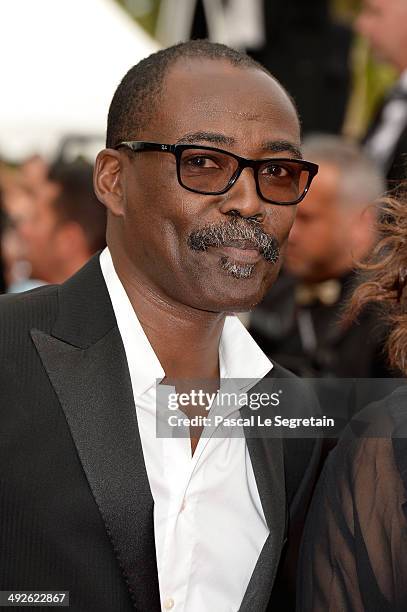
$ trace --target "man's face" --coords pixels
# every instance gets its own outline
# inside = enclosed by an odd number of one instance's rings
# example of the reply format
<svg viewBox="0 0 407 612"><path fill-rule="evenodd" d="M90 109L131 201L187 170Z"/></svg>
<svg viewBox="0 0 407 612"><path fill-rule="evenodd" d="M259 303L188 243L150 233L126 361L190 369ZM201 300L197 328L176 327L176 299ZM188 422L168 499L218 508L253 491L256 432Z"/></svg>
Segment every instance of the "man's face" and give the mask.
<svg viewBox="0 0 407 612"><path fill-rule="evenodd" d="M333 165L320 163L319 172L307 197L298 207L297 216L290 234L285 261L285 268L293 275L308 282L316 282L335 277L336 270L341 268L345 252L347 257L349 250L348 217L338 201L340 182L339 170Z"/></svg>
<svg viewBox="0 0 407 612"><path fill-rule="evenodd" d="M403 69L403 65L402 57L407 67L407 0L364 0L361 11L355 23L355 26L358 32L367 38L372 48L380 59L387 61L395 65L398 69Z"/></svg>
<svg viewBox="0 0 407 612"><path fill-rule="evenodd" d="M119 223L127 259L134 273L163 298L202 310L218 312L247 310L260 301L277 276L280 265L277 250L283 251L295 214L296 206L276 206L263 201L256 192L253 170L246 167L232 189L222 195L202 195L187 191L177 182L175 157L171 154L156 152L130 153L122 149L123 213ZM296 113L288 98L269 76L257 69L237 68L226 62L194 59L176 64L168 74L158 112L138 140L166 143L186 142L221 148L246 158L295 157L295 148L299 149L300 133ZM273 261L267 260L258 251L227 246L208 246L204 251L196 247L201 237L232 225L236 220L239 228L253 228L267 236L275 247Z"/></svg>
<svg viewBox="0 0 407 612"><path fill-rule="evenodd" d="M18 223L17 227L25 248L25 255L31 266L31 277L49 282L59 265L57 242L58 228L58 221L56 213L53 207L53 202L58 193L58 186L54 183L45 180L32 195L31 207L30 214L28 215Z"/></svg>

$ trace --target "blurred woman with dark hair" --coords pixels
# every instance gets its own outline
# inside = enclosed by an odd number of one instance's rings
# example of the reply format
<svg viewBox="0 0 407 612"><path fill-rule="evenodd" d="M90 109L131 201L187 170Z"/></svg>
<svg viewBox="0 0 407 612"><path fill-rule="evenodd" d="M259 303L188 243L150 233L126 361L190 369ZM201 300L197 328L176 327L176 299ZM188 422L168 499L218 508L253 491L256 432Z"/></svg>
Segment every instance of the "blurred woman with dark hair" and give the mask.
<svg viewBox="0 0 407 612"><path fill-rule="evenodd" d="M386 398L363 409L349 424L339 442L328 458L316 490L308 517L303 540L299 572L298 610L309 612L382 612L407 610L407 385L402 385ZM347 317L351 321L368 303L377 305L389 326L387 348L391 365L407 375L407 184L396 199L385 199L380 229L382 238L367 263L361 266L362 282L354 293Z"/></svg>

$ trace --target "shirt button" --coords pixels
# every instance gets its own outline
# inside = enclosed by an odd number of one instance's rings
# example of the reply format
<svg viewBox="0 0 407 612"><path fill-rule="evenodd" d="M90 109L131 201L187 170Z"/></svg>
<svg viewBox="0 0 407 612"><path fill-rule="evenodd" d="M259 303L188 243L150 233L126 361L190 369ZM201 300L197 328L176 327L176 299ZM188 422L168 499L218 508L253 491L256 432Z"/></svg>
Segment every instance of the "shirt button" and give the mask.
<svg viewBox="0 0 407 612"><path fill-rule="evenodd" d="M185 510L186 504L186 503L185 499L183 499L180 509L181 512Z"/></svg>
<svg viewBox="0 0 407 612"><path fill-rule="evenodd" d="M165 610L169 610L173 608L174 604L174 602L173 598L167 598L164 602L164 606Z"/></svg>

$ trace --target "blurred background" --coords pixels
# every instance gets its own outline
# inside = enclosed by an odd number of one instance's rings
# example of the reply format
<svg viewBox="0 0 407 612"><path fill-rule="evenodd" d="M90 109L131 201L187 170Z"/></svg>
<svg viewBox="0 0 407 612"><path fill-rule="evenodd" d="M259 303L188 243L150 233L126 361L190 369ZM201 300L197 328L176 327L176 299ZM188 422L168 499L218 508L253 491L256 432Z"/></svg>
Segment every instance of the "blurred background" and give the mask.
<svg viewBox="0 0 407 612"><path fill-rule="evenodd" d="M352 288L354 254L361 258L375 243L373 227L378 211L359 222L357 216L387 189L396 187L404 173L399 162L404 153L407 123L407 12L403 21L402 0L204 0L24 0L0 2L1 39L0 172L0 292L18 292L47 283L62 283L104 245L105 213L92 190L92 164L97 151L103 148L108 107L119 80L132 65L161 47L192 38L208 38L245 51L264 64L286 86L298 105L308 158L321 164L321 171L300 210L282 279L246 323L264 350L301 375L371 375L382 370L379 334L366 362L347 358L362 335L349 339L349 330L337 330L338 311ZM370 317L362 336L373 328ZM321 253L315 252L314 245L324 245ZM361 230L355 235L349 220ZM393 41L396 51L381 39Z"/></svg>
<svg viewBox="0 0 407 612"><path fill-rule="evenodd" d="M341 378L383 378L399 374L389 369L384 352L387 332L377 311L364 311L357 323L344 325L340 316L357 280L355 264L372 251L379 236L375 224L381 213L377 198L388 190L396 190L406 176L407 128L407 0L102 0L1 0L0 72L1 92L0 115L0 293L25 291L49 283L61 283L78 270L91 256L105 246L106 211L94 195L92 183L93 159L104 144L108 108L117 84L131 66L158 49L187 39L206 38L243 50L265 65L284 85L296 101L303 128L305 158L321 165L309 194L298 207L281 276L260 305L243 320L265 353L300 376L325 379L330 393L337 392L345 421L357 407L344 398ZM294 609L294 577L284 595L284 609Z"/></svg>
<svg viewBox="0 0 407 612"><path fill-rule="evenodd" d="M397 73L391 65L375 60L367 40L353 31L353 24L361 8L362 0L314 0L310 2L287 0L283 3L276 0L119 0L124 9L163 46L191 38L209 38L246 51L267 66L282 82L294 97L300 109L304 131L322 131L347 134L356 137L362 136L374 112L377 102L397 78Z"/></svg>

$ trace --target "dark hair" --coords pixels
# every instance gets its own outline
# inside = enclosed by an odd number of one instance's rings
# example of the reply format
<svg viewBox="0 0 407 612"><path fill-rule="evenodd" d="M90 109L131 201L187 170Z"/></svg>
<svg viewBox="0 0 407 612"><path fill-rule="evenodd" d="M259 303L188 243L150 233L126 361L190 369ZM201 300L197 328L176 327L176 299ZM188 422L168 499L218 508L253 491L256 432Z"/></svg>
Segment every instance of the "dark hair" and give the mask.
<svg viewBox="0 0 407 612"><path fill-rule="evenodd" d="M381 238L370 257L363 263L359 264L360 274L360 282L352 297L345 316L345 322L350 323L368 305L379 305L384 321L389 324L390 331L387 341L387 348L390 364L407 375L407 181L403 186L399 187L394 197L384 197L381 210L381 219L378 225Z"/></svg>
<svg viewBox="0 0 407 612"><path fill-rule="evenodd" d="M80 225L86 237L90 253L93 253L106 246L106 209L97 199L93 189L93 167L85 161L77 161L71 162L57 161L51 166L48 176L49 180L58 184L60 190L53 203L53 207L59 221L63 223L74 222Z"/></svg>
<svg viewBox="0 0 407 612"><path fill-rule="evenodd" d="M260 69L276 81L266 68L244 53L230 48L222 44L210 42L206 40L194 40L175 45L159 51L142 60L128 71L117 88L110 105L108 116L106 144L107 147L114 147L122 141L134 139L138 131L142 129L151 117L159 102L164 80L170 67L180 58L198 58L218 60L226 60L235 66Z"/></svg>

